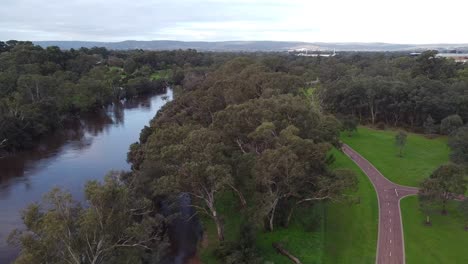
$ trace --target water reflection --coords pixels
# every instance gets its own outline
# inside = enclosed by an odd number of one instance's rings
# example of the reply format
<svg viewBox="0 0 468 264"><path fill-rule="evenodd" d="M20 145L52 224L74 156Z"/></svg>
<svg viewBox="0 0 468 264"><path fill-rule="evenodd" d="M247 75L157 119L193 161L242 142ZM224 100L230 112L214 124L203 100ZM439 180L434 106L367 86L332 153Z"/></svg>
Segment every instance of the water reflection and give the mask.
<svg viewBox="0 0 468 264"><path fill-rule="evenodd" d="M92 114L84 115L78 120L65 124L63 129L45 139L33 150L0 159L0 263L8 263L17 255L17 250L7 246L5 241L9 233L15 228L21 227L20 211L30 203L41 199L43 194L55 186L59 186L68 190L78 199L83 199L82 189L86 181L94 179L101 179L109 170L129 170L129 166L126 162L126 155L129 145L138 140L140 130L153 118L156 113L165 103L161 95L148 98L128 100L117 102ZM168 90L167 94L172 100L172 90Z"/></svg>

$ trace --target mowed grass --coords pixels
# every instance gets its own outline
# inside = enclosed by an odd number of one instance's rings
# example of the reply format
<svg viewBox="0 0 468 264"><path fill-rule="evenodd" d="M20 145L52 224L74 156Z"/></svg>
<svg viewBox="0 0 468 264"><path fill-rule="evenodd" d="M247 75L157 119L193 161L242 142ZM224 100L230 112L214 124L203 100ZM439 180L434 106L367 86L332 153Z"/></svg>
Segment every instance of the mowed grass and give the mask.
<svg viewBox="0 0 468 264"><path fill-rule="evenodd" d="M397 184L411 186L418 186L426 178L440 165L449 161L449 150L446 137L440 137L433 139L429 139L420 134L408 133L407 143L404 149L403 157L398 157L398 149L395 144L395 136L398 131L386 131L376 130L365 127L359 127L358 132L349 138L344 132L341 137L342 141L350 146L357 151L368 160L387 178Z"/></svg>
<svg viewBox="0 0 468 264"><path fill-rule="evenodd" d="M301 260L302 263L318 264L322 263L324 248L324 203L318 203L312 206L303 207L296 210L289 228L278 228L273 232L264 232L259 234L257 240L257 245L264 260L272 262L276 264L285 263L291 263L291 260L278 253L272 248L272 243L277 242L281 242L286 249Z"/></svg>
<svg viewBox="0 0 468 264"><path fill-rule="evenodd" d="M359 183L357 192L348 194L355 197L356 202L336 203L329 203L326 208L325 231L325 249L323 263L348 263L352 264L357 263L375 263L378 232L378 206L376 194L372 184L364 173L344 154L336 150L332 150L336 160L332 168L346 168L351 169L357 173Z"/></svg>
<svg viewBox="0 0 468 264"><path fill-rule="evenodd" d="M446 137L441 137L434 139L428 139L421 135L408 133L408 139L403 158L397 156L398 150L394 143L394 137L397 131L383 131L360 127L357 134L349 137L343 133L341 139L348 144L371 162L388 178L394 182L403 185L418 186L421 181L429 176L439 165L449 161L449 150ZM423 224L425 217L419 208L418 199L415 195L401 200L401 206L405 243L406 262L410 264L425 263L468 263L468 232L463 231L463 223L462 219L456 210L457 202L451 201L449 208L449 214L444 216L439 214L432 216L432 226L428 227Z"/></svg>
<svg viewBox="0 0 468 264"><path fill-rule="evenodd" d="M426 263L424 264L439 263L468 263L468 232L464 231L463 220L456 209L458 202L452 201L448 207L448 215L435 214L431 216L432 226L428 227L423 224L425 216L418 208L418 199L415 195L401 200L401 207L405 241L406 261L409 264Z"/></svg>

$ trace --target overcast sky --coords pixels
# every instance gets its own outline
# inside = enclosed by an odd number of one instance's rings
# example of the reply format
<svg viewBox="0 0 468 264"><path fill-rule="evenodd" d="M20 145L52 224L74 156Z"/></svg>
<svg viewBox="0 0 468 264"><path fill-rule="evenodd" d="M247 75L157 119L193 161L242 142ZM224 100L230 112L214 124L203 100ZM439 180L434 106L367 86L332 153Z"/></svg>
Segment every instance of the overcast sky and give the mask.
<svg viewBox="0 0 468 264"><path fill-rule="evenodd" d="M468 43L467 27L468 23L468 0L462 0L294 0L119 0L0 0L0 40L16 39L21 40L77 40L100 41L145 40L158 40L163 39L190 41L259 40L346 42L362 42L419 43Z"/></svg>

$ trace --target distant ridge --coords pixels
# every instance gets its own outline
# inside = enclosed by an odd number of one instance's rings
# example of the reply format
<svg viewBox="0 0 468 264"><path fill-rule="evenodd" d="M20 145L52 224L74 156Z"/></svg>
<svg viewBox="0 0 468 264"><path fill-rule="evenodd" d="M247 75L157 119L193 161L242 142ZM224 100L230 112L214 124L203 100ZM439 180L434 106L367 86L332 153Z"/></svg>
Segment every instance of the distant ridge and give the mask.
<svg viewBox="0 0 468 264"><path fill-rule="evenodd" d="M202 51L244 51L248 52L263 51L284 51L302 48L321 51L326 50L349 51L411 51L434 50L444 51L453 50L468 51L468 44L406 44L374 43L347 42L341 43L313 42L264 41L234 41L204 42L200 41L190 42L166 40L143 41L127 40L128 41L116 42L66 41L34 41L34 43L43 47L52 46L57 46L63 49L78 49L82 47L90 48L93 47L104 47L108 49L121 50L143 49L144 50L164 50L187 49L194 49Z"/></svg>

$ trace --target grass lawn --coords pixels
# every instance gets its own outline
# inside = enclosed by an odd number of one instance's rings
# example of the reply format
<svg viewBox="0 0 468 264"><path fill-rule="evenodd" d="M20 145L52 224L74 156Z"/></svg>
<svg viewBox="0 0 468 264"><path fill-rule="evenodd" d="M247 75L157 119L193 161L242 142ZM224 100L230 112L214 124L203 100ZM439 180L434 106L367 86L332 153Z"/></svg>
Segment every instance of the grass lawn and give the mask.
<svg viewBox="0 0 468 264"><path fill-rule="evenodd" d="M150 79L152 80L165 79L169 79L171 72L171 70L161 70L157 71L152 74L151 73Z"/></svg>
<svg viewBox="0 0 468 264"><path fill-rule="evenodd" d="M449 149L446 144L446 137L440 137L436 139L428 139L421 135L409 133L403 159L396 155L398 151L394 143L394 137L397 131L381 131L359 126L358 134L349 137L343 133L342 140L364 156L372 163L388 178L394 182L403 185L416 186L440 165L448 161L449 157ZM436 215L432 217L433 226L427 227L423 224L424 216L419 209L417 196L413 196L402 199L401 204L405 241L406 263L468 263L468 255L466 251L468 243L468 232L463 231L463 222L455 209L457 202L453 201L450 205L448 216Z"/></svg>
<svg viewBox="0 0 468 264"><path fill-rule="evenodd" d="M378 231L378 207L376 193L371 183L363 172L344 154L334 149L333 153L336 159L333 168L350 168L358 173L359 187L357 192L352 194L360 198L360 203L329 203L326 208L325 233L325 251L323 263L367 263L371 264L375 263L375 259Z"/></svg>
<svg viewBox="0 0 468 264"><path fill-rule="evenodd" d="M267 232L259 231L257 238L257 245L261 255L265 260L276 264L285 263L290 263L289 259L277 253L272 246L272 242L280 242L293 254L303 261L303 263L317 264L321 263L323 251L323 218L324 206L321 204L307 208L303 208L296 210L292 221L288 229L277 227L274 232ZM238 198L229 192L224 194L221 198L218 205L218 210L225 220L225 239L228 241L235 241L239 235L239 228L242 221L242 217L239 213ZM211 220L207 218L202 218L207 238L200 253L202 263L207 264L214 264L219 262L214 256L214 251L219 244L217 239L215 226Z"/></svg>
<svg viewBox="0 0 468 264"><path fill-rule="evenodd" d="M376 130L365 127L359 127L357 132L351 138L344 134L341 137L342 141L349 145L372 163L376 168L380 170L385 177L398 184L410 186L419 186L420 182L427 177L440 165L448 161L449 157L449 150L446 137L441 137L434 139L429 139L419 134L408 133L407 143L404 152L403 157L398 157L398 150L395 144L395 139L396 131L386 131Z"/></svg>
<svg viewBox="0 0 468 264"><path fill-rule="evenodd" d="M464 231L463 226L463 220L456 210L456 206L457 202L453 201L448 208L449 214L445 216L438 214L431 217L432 226L428 227L423 224L425 217L418 208L418 198L414 196L401 199L401 206L404 229L406 260L407 264L426 263L468 263L468 232Z"/></svg>

